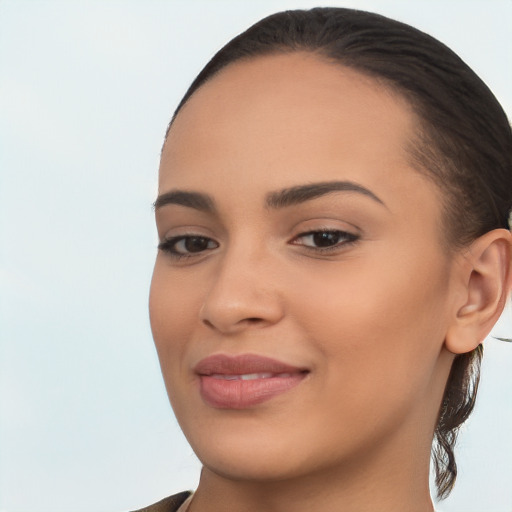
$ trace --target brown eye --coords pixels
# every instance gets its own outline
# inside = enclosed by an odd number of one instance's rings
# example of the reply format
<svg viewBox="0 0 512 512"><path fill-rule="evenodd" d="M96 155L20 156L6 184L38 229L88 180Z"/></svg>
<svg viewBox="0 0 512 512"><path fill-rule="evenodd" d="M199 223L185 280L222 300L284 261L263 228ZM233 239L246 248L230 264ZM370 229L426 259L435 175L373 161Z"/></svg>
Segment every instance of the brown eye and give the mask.
<svg viewBox="0 0 512 512"><path fill-rule="evenodd" d="M340 241L340 237L341 233L339 232L320 232L312 234L312 239L316 247L328 247L336 244Z"/></svg>
<svg viewBox="0 0 512 512"><path fill-rule="evenodd" d="M319 231L314 231L303 233L297 237L293 242L296 245L302 245L308 248L321 250L324 249L336 248L354 242L359 238L357 235L343 231L337 230L323 230Z"/></svg>
<svg viewBox="0 0 512 512"><path fill-rule="evenodd" d="M201 253L205 251L217 248L218 244L213 240L207 237L191 235L183 236L170 238L159 244L158 248L163 251L169 253L174 256L189 256L195 254Z"/></svg>
<svg viewBox="0 0 512 512"><path fill-rule="evenodd" d="M209 239L202 237L188 237L183 240L183 246L186 251L191 253L200 252L207 249L209 244Z"/></svg>

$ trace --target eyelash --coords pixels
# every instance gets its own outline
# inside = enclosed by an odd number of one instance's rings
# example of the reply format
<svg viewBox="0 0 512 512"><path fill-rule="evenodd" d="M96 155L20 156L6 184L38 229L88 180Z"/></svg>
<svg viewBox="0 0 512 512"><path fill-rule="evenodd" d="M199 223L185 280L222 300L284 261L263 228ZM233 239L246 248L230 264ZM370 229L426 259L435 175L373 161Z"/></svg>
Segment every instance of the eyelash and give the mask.
<svg viewBox="0 0 512 512"><path fill-rule="evenodd" d="M341 230L329 229L321 229L317 230L314 230L302 233L296 236L292 242L295 245L301 245L312 251L318 252L323 254L341 249L342 246L347 246L355 243L360 239L359 235ZM302 238L318 236L319 235L323 236L328 235L333 235L342 239L337 241L332 245L324 247L314 246L310 246L303 244L299 244L295 241ZM326 236L324 239L328 239Z"/></svg>
<svg viewBox="0 0 512 512"><path fill-rule="evenodd" d="M296 236L291 243L293 245L300 245L311 251L324 254L338 250L343 246L353 245L361 238L357 235L346 231L329 229L321 229L304 232ZM192 257L203 254L205 251L218 248L219 244L210 238L199 235L191 234L189 235L182 235L165 239L158 245L158 249L168 254L174 259L179 260ZM314 246L296 243L302 238L314 237L319 235L325 238L323 240L328 240L327 235L343 239L338 240L332 245L324 247ZM195 239L206 244L205 248L195 252L181 252L175 247L181 242L193 241ZM210 247L213 242L214 247Z"/></svg>
<svg viewBox="0 0 512 512"><path fill-rule="evenodd" d="M208 246L212 243L216 245L213 249L218 248L219 244L210 238L199 235L191 234L189 235L182 235L165 239L158 245L158 249L168 254L173 258L177 260L193 257L202 253L206 250L213 248ZM176 249L177 243L184 242L195 240L194 239L206 242L207 246L204 250L193 252L181 252Z"/></svg>

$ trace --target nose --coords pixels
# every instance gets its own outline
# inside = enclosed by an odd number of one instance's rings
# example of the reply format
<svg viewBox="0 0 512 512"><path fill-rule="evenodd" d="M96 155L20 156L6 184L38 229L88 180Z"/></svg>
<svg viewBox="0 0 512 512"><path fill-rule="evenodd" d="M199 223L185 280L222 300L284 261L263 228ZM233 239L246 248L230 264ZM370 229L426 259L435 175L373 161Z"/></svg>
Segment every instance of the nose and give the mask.
<svg viewBox="0 0 512 512"><path fill-rule="evenodd" d="M204 325L225 335L237 334L246 329L266 327L278 323L284 316L284 307L282 297L278 290L278 271L269 259L261 257L244 257L239 253L223 260L220 266L212 280L200 312L200 318Z"/></svg>

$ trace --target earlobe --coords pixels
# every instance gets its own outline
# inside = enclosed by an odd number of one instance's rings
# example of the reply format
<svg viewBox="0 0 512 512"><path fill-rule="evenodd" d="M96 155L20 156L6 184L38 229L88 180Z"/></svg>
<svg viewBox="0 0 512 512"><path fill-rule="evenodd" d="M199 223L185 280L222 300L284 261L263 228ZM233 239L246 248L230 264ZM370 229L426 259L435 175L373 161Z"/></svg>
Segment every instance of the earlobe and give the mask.
<svg viewBox="0 0 512 512"><path fill-rule="evenodd" d="M462 254L463 262L458 271L462 273L461 285L463 289L460 295L462 299L455 307L454 314L445 339L445 347L454 354L460 354L472 351L482 342L489 333L503 311L511 287L512 265L512 234L506 229L497 229L487 233L474 241L468 249Z"/></svg>

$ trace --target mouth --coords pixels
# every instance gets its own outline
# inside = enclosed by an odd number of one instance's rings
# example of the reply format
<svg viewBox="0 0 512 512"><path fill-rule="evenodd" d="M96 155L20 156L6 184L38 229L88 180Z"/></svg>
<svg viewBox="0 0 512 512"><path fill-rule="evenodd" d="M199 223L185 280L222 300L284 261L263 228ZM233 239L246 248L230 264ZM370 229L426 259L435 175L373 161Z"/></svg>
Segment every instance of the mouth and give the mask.
<svg viewBox="0 0 512 512"><path fill-rule="evenodd" d="M230 356L223 354L217 354L201 360L194 369L200 380L200 393L204 402L211 407L223 409L244 409L256 406L288 391L300 384L310 370L293 366L271 358L249 354Z"/></svg>
<svg viewBox="0 0 512 512"><path fill-rule="evenodd" d="M267 372L261 373L235 374L213 374L209 376L215 379L232 380L245 380L247 381L252 380L274 378L288 378L293 376L293 373L278 373L278 374Z"/></svg>

